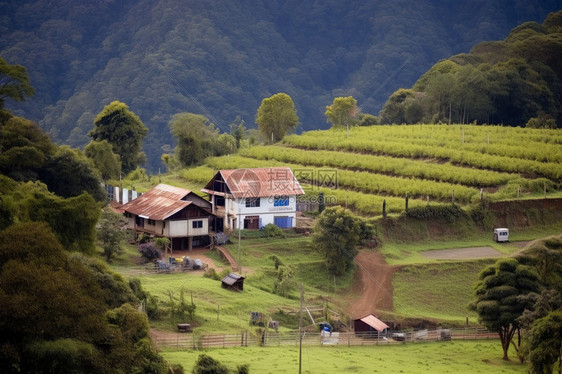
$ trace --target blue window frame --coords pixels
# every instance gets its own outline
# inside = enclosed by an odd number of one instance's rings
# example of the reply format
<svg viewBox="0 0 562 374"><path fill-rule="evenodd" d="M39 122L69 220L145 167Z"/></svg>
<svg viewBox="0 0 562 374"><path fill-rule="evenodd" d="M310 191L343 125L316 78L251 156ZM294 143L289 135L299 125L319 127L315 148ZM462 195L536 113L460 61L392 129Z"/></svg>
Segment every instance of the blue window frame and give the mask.
<svg viewBox="0 0 562 374"><path fill-rule="evenodd" d="M274 206L276 207L289 206L289 200L288 196L279 196L274 198Z"/></svg>

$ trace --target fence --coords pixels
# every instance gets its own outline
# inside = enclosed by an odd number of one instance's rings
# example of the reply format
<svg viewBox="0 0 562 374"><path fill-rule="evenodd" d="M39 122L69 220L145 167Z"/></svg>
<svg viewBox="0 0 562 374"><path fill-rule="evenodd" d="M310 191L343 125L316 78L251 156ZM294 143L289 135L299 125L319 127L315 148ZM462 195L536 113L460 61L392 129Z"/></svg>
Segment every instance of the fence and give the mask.
<svg viewBox="0 0 562 374"><path fill-rule="evenodd" d="M400 344L431 341L464 340L498 339L497 333L479 328L466 328L464 329L451 329L404 331L390 333L385 335L365 332L345 332L339 333L303 332L303 345L325 345L358 346ZM247 346L264 346L299 345L299 331L277 333L269 329L268 332L260 336L250 334L246 331L239 334L223 334L201 335L196 333L190 334L169 334L165 336L153 336L153 340L157 346L173 348L190 349L219 348Z"/></svg>

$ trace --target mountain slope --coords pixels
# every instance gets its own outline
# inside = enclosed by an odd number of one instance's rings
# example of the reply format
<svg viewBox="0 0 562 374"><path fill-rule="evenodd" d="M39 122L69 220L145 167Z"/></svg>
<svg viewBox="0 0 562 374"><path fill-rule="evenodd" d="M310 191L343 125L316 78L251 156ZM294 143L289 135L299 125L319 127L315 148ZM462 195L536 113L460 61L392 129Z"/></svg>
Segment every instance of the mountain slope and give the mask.
<svg viewBox="0 0 562 374"><path fill-rule="evenodd" d="M560 0L547 0L537 4L531 1L493 1L476 0L453 4L440 0L406 1L305 1L215 1L211 3L199 0L181 1L117 0L93 3L82 1L59 1L55 8L46 0L26 0L18 2L1 1L0 55L11 64L22 64L28 68L36 93L34 100L9 106L14 112L39 121L56 142L83 147L90 139L85 135L93 126L93 118L110 101L119 100L128 104L150 129L145 145L151 169L158 169L161 150L174 145L167 124L172 115L181 112L192 112L205 115L224 131L238 115L249 125L253 127L255 113L262 99L278 92L284 92L293 97L301 123L298 131L327 127L323 112L334 96L353 95L365 113L377 113L388 96L398 88L411 86L438 59L469 50L478 41L504 38L512 27L525 21L542 21L548 12L561 8Z"/></svg>

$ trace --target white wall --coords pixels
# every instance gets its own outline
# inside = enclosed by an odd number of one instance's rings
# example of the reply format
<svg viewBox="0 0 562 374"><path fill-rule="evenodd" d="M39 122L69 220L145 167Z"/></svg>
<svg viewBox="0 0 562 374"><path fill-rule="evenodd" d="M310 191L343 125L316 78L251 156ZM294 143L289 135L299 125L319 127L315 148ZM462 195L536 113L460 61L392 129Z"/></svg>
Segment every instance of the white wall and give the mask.
<svg viewBox="0 0 562 374"><path fill-rule="evenodd" d="M264 197L260 198L260 207L246 207L246 199L242 198L236 199L232 201L233 211L237 220L238 220L240 213L240 224L243 229L243 223L246 216L259 216L261 220L261 225L264 226L268 224L274 224L274 216L292 217L292 224L294 228L296 224L296 196L289 196L289 204L286 206L274 206L274 197ZM238 223L236 223L236 227L232 228L238 229Z"/></svg>

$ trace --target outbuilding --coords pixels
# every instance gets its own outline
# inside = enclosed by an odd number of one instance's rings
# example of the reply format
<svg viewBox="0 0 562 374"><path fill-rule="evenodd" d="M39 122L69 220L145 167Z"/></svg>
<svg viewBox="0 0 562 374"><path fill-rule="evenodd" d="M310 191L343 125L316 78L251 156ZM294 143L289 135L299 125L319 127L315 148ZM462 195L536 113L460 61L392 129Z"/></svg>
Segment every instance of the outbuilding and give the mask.
<svg viewBox="0 0 562 374"><path fill-rule="evenodd" d="M243 276L233 273L229 273L227 276L222 279L221 287L226 288L230 288L234 289L238 291L243 291L243 283L245 278Z"/></svg>
<svg viewBox="0 0 562 374"><path fill-rule="evenodd" d="M356 333L364 333L381 334L385 334L389 331L389 326L371 314L362 318L354 320L354 328Z"/></svg>
<svg viewBox="0 0 562 374"><path fill-rule="evenodd" d="M494 241L497 242L508 242L509 240L509 229L507 228L495 228L494 231Z"/></svg>

